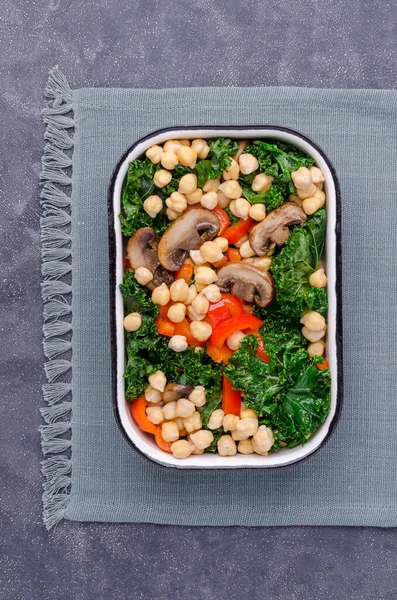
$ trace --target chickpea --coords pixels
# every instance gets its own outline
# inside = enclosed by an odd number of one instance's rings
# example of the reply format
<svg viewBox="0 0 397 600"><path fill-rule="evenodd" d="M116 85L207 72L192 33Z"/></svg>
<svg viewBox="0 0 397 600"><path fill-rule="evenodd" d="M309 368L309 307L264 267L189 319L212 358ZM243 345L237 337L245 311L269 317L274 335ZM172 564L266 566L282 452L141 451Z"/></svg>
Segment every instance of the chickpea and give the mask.
<svg viewBox="0 0 397 600"><path fill-rule="evenodd" d="M194 263L194 264L198 265L202 265L207 262L202 255L200 250L191 250L190 253L190 257Z"/></svg>
<svg viewBox="0 0 397 600"><path fill-rule="evenodd" d="M188 347L187 341L185 336L177 335L175 335L171 337L169 342L168 347L176 352L180 352L185 351Z"/></svg>
<svg viewBox="0 0 397 600"><path fill-rule="evenodd" d="M182 146L177 152L177 156L179 163L190 168L194 168L197 160L197 154L195 150L188 146Z"/></svg>
<svg viewBox="0 0 397 600"><path fill-rule="evenodd" d="M177 190L181 193L185 195L192 194L197 188L197 178L195 174L191 173L187 173L181 177L179 184L179 189Z"/></svg>
<svg viewBox="0 0 397 600"><path fill-rule="evenodd" d="M176 154L179 149L181 146L181 144L179 140L167 140L164 145L163 147L163 151L165 152L169 152L170 151Z"/></svg>
<svg viewBox="0 0 397 600"><path fill-rule="evenodd" d="M239 158L239 164L241 173L245 175L250 174L257 170L259 168L259 164L257 158L251 154L247 153L242 153Z"/></svg>
<svg viewBox="0 0 397 600"><path fill-rule="evenodd" d="M303 199L313 195L316 191L316 187L313 183L311 173L308 168L304 167L300 167L297 171L291 173L291 177L296 188L299 198Z"/></svg>
<svg viewBox="0 0 397 600"><path fill-rule="evenodd" d="M208 267L203 266L199 266L197 272L195 276L195 280L197 283L201 283L207 285L211 284L212 283L217 280L217 275L215 271L212 269Z"/></svg>
<svg viewBox="0 0 397 600"><path fill-rule="evenodd" d="M271 263L271 258L267 256L260 256L262 257L257 257L253 259L251 264L256 267L263 270L268 271L270 267Z"/></svg>
<svg viewBox="0 0 397 600"><path fill-rule="evenodd" d="M154 424L157 425L163 422L164 420L164 416L162 407L156 406L152 406L154 407L147 407L146 410L146 414L149 421Z"/></svg>
<svg viewBox="0 0 397 600"><path fill-rule="evenodd" d="M241 155L244 151L248 144L249 143L248 140L242 140L238 141L238 149L234 157L237 161Z"/></svg>
<svg viewBox="0 0 397 600"><path fill-rule="evenodd" d="M265 425L261 425L257 430L252 439L253 449L255 453L266 456L268 452L272 447L274 443L274 437L272 431Z"/></svg>
<svg viewBox="0 0 397 600"><path fill-rule="evenodd" d="M165 404L162 409L163 410L164 418L167 420L172 420L176 418L176 401L172 401Z"/></svg>
<svg viewBox="0 0 397 600"><path fill-rule="evenodd" d="M245 455L253 454L254 450L253 449L253 444L251 439L245 439L247 440L242 440L238 443L237 448L238 452Z"/></svg>
<svg viewBox="0 0 397 600"><path fill-rule="evenodd" d="M250 244L249 240L247 240L241 245L240 250L240 254L242 258L247 258L255 256L255 252L252 248Z"/></svg>
<svg viewBox="0 0 397 600"><path fill-rule="evenodd" d="M124 318L123 325L126 331L131 331L129 332L137 331L141 326L142 322L142 318L140 314L136 312L134 312L129 314Z"/></svg>
<svg viewBox="0 0 397 600"><path fill-rule="evenodd" d="M193 452L194 448L187 440L176 440L171 446L171 450L174 458L180 459L184 459L188 457Z"/></svg>
<svg viewBox="0 0 397 600"><path fill-rule="evenodd" d="M230 204L230 211L236 216L243 219L248 219L249 213L251 206L247 200L243 198L237 198L239 199L232 200Z"/></svg>
<svg viewBox="0 0 397 600"><path fill-rule="evenodd" d="M272 184L274 177L272 176L267 175L263 173L259 173L261 174L256 175L253 181L252 186L252 190L258 193L264 193L269 190Z"/></svg>
<svg viewBox="0 0 397 600"><path fill-rule="evenodd" d="M199 188L196 188L196 190L190 194L186 194L186 198L188 206L189 205L193 205L199 203L200 203L201 199L203 195L203 191Z"/></svg>
<svg viewBox="0 0 397 600"><path fill-rule="evenodd" d="M314 184L321 183L325 181L325 178L320 168L316 167L317 166L313 166L309 168L309 169L311 176L312 181Z"/></svg>
<svg viewBox="0 0 397 600"><path fill-rule="evenodd" d="M209 447L213 441L214 437L212 432L207 430L201 429L201 430L191 434L190 438L196 448L201 449L205 449Z"/></svg>
<svg viewBox="0 0 397 600"><path fill-rule="evenodd" d="M195 285L197 290L199 293L205 288L207 284L203 283L198 283L200 282L195 281ZM206 264L208 264L207 262Z"/></svg>
<svg viewBox="0 0 397 600"><path fill-rule="evenodd" d="M236 426L236 430L242 434L248 437L254 435L258 428L259 423L257 418L248 417L244 417L238 421Z"/></svg>
<svg viewBox="0 0 397 600"><path fill-rule="evenodd" d="M204 314L197 313L191 304L190 306L187 306L187 312L188 316L191 320L192 321L200 321L204 319L206 315Z"/></svg>
<svg viewBox="0 0 397 600"><path fill-rule="evenodd" d="M193 452L191 453L194 455L200 455L204 454L204 449L202 449L194 448Z"/></svg>
<svg viewBox="0 0 397 600"><path fill-rule="evenodd" d="M223 178L225 181L232 180L238 180L239 175L240 171L239 164L236 160L232 159L231 160L231 165L224 170L222 174Z"/></svg>
<svg viewBox="0 0 397 600"><path fill-rule="evenodd" d="M213 430L220 428L222 425L223 419L225 415L224 411L221 409L215 409L217 410L213 411L210 417L208 424L208 429Z"/></svg>
<svg viewBox="0 0 397 600"><path fill-rule="evenodd" d="M161 370L158 370L152 374L148 377L149 384L155 389L161 392L164 392L166 384L167 384L167 379L165 375Z"/></svg>
<svg viewBox="0 0 397 600"><path fill-rule="evenodd" d="M309 330L305 327L303 327L301 331L302 331L302 335L309 341L314 343L320 341L325 335L325 329L322 330L318 332L314 332L310 330Z"/></svg>
<svg viewBox="0 0 397 600"><path fill-rule="evenodd" d="M157 195L151 195L144 201L143 206L143 207L145 211L151 218L155 218L158 213L162 211L163 205L161 198Z"/></svg>
<svg viewBox="0 0 397 600"><path fill-rule="evenodd" d="M172 178L172 174L168 171L163 169L161 169L155 172L153 179L154 183L157 187L162 188L169 184Z"/></svg>
<svg viewBox="0 0 397 600"><path fill-rule="evenodd" d="M163 150L161 146L157 145L153 145L147 150L145 154L148 159L154 164L159 164L160 162Z"/></svg>
<svg viewBox="0 0 397 600"><path fill-rule="evenodd" d="M180 436L178 426L174 421L169 421L164 423L163 423L161 427L161 431L163 439L167 442L174 442L179 439Z"/></svg>
<svg viewBox="0 0 397 600"><path fill-rule="evenodd" d="M222 425L223 425L223 429L226 431L232 431L236 429L237 424L239 420L239 417L235 415L231 414L226 414L224 417Z"/></svg>
<svg viewBox="0 0 397 600"><path fill-rule="evenodd" d="M251 408L243 408L240 413L240 418L242 419L247 418L258 419L258 416L255 411Z"/></svg>
<svg viewBox="0 0 397 600"><path fill-rule="evenodd" d="M206 260L206 262L200 265L194 265L193 269L194 271L194 275L196 275L199 269L204 266L204 267L211 268L212 268L212 265L208 262Z"/></svg>
<svg viewBox="0 0 397 600"><path fill-rule="evenodd" d="M297 204L301 205L303 200L294 194L289 194L288 199L291 202L297 203Z"/></svg>
<svg viewBox="0 0 397 600"><path fill-rule="evenodd" d="M197 312L195 313L206 315L209 309L209 301L204 295L200 294L195 297L192 303L192 308Z"/></svg>
<svg viewBox="0 0 397 600"><path fill-rule="evenodd" d="M209 323L202 321L192 321L190 325L190 329L192 334L196 340L201 341L206 341L211 336L212 332L212 327Z"/></svg>
<svg viewBox="0 0 397 600"><path fill-rule="evenodd" d="M304 211L307 215L311 215L324 206L325 202L325 196L324 192L316 188L316 192L311 196L304 199L302 203L302 207Z"/></svg>
<svg viewBox="0 0 397 600"><path fill-rule="evenodd" d="M146 401L155 404L162 401L162 393L158 390L154 388L150 385L148 385L145 389L144 394Z"/></svg>
<svg viewBox="0 0 397 600"><path fill-rule="evenodd" d="M204 194L201 199L200 202L203 207L209 210L213 209L217 206L218 200L217 192L213 191Z"/></svg>
<svg viewBox="0 0 397 600"><path fill-rule="evenodd" d="M309 284L313 287L318 288L322 288L326 286L328 281L323 268L321 268L316 271L310 275L309 280Z"/></svg>
<svg viewBox="0 0 397 600"><path fill-rule="evenodd" d="M228 240L226 238L222 237L217 237L216 239L215 237L214 243L218 245L222 252L226 252L228 250L229 244Z"/></svg>
<svg viewBox="0 0 397 600"><path fill-rule="evenodd" d="M178 163L178 158L177 156L174 152L170 151L166 151L168 152L163 152L161 156L161 164L164 168L165 169L171 170L175 168Z"/></svg>
<svg viewBox="0 0 397 600"><path fill-rule="evenodd" d="M242 190L240 184L235 180L228 180L230 181L226 181L219 186L219 188L227 198L234 199L240 198L242 194Z"/></svg>
<svg viewBox="0 0 397 600"><path fill-rule="evenodd" d="M203 191L206 193L214 191L215 192L217 192L220 186L220 179L209 179L211 180L207 180L203 187Z"/></svg>
<svg viewBox="0 0 397 600"><path fill-rule="evenodd" d="M207 286L202 290L201 294L205 296L209 302L217 302L221 300L222 296L222 294L218 286L214 284L211 284Z"/></svg>
<svg viewBox="0 0 397 600"><path fill-rule="evenodd" d="M171 284L170 289L170 296L172 301L177 302L185 302L188 296L189 292L189 287L184 279L177 279Z"/></svg>
<svg viewBox="0 0 397 600"><path fill-rule="evenodd" d="M191 144L191 148L196 151L198 159L203 159L207 158L210 148L208 144L205 140L198 138L194 140L193 140Z"/></svg>
<svg viewBox="0 0 397 600"><path fill-rule="evenodd" d="M162 284L153 290L151 298L152 302L161 306L165 306L170 300L170 291L166 284L162 282Z"/></svg>
<svg viewBox="0 0 397 600"><path fill-rule="evenodd" d="M171 221L174 220L179 217L182 213L172 210L174 209L167 208L166 211L167 218Z"/></svg>
<svg viewBox="0 0 397 600"><path fill-rule="evenodd" d="M180 139L179 141L182 146L191 146L191 141L188 139Z"/></svg>
<svg viewBox="0 0 397 600"><path fill-rule="evenodd" d="M195 410L195 406L191 401L186 398L181 398L177 400L176 407L176 416L179 417L183 418L190 417L194 414Z"/></svg>
<svg viewBox="0 0 397 600"><path fill-rule="evenodd" d="M203 258L207 261L211 263L215 263L219 261L223 258L223 254L218 244L213 241L206 241L200 248L200 252Z"/></svg>
<svg viewBox="0 0 397 600"><path fill-rule="evenodd" d="M174 421L177 425L179 430L179 433L180 437L183 437L187 435L187 432L184 425L184 418L180 417L176 417L174 420Z"/></svg>
<svg viewBox="0 0 397 600"><path fill-rule="evenodd" d="M177 302L168 309L167 316L169 320L175 323L179 323L183 321L185 317L186 313L186 305L181 302Z"/></svg>
<svg viewBox="0 0 397 600"><path fill-rule="evenodd" d="M200 414L198 411L195 411L193 415L184 419L184 424L185 428L188 433L193 433L193 432L201 429L202 425Z"/></svg>
<svg viewBox="0 0 397 600"><path fill-rule="evenodd" d="M235 429L231 433L233 440L238 441L244 440L248 439L249 436Z"/></svg>
<svg viewBox="0 0 397 600"><path fill-rule="evenodd" d="M135 272L134 274L136 279L139 284L144 286L145 285L153 279L153 275L150 270L145 267L139 267Z"/></svg>
<svg viewBox="0 0 397 600"><path fill-rule="evenodd" d="M310 358L312 358L315 356L323 356L325 350L325 346L323 341L317 341L319 342L310 343L308 346L307 350Z"/></svg>
<svg viewBox="0 0 397 600"><path fill-rule="evenodd" d="M223 192L218 190L217 194L217 198L218 206L220 206L221 208L225 208L230 205L231 199L226 197L223 193Z"/></svg>
<svg viewBox="0 0 397 600"><path fill-rule="evenodd" d="M238 330L229 335L226 340L226 343L229 348L234 351L239 349L242 339L244 339L245 335L242 331Z"/></svg>
<svg viewBox="0 0 397 600"><path fill-rule="evenodd" d="M189 398L189 399L196 407L200 407L204 406L206 402L206 398L205 389L203 386L195 386L194 390L190 393Z"/></svg>
<svg viewBox="0 0 397 600"><path fill-rule="evenodd" d="M259 203L259 204L252 205L250 209L249 210L249 216L256 221L262 221L266 216L266 206L263 204Z"/></svg>
<svg viewBox="0 0 397 600"><path fill-rule="evenodd" d="M314 332L319 332L325 328L326 324L324 317L319 313L315 311L309 311L301 318L300 322L308 329Z"/></svg>
<svg viewBox="0 0 397 600"><path fill-rule="evenodd" d="M235 243L234 245L238 248L241 248L242 244L249 240L249 236L250 235L246 234L236 242Z"/></svg>
<svg viewBox="0 0 397 600"><path fill-rule="evenodd" d="M181 193L177 192L173 192L170 197L166 199L166 204L168 208L178 213L180 213L187 209L187 203L186 199Z"/></svg>
<svg viewBox="0 0 397 600"><path fill-rule="evenodd" d="M196 288L194 284L193 284L188 287L188 294L184 302L187 306L190 305L197 296L198 293Z"/></svg>
<svg viewBox="0 0 397 600"><path fill-rule="evenodd" d="M218 452L220 456L234 456L237 452L235 441L233 439L230 435L223 435L218 439L217 446Z"/></svg>

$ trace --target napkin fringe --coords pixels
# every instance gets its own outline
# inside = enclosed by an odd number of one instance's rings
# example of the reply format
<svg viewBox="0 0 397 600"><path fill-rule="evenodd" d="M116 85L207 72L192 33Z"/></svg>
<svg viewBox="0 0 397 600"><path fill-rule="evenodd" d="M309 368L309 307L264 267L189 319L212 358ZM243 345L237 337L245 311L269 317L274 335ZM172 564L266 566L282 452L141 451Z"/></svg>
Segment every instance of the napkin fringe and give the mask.
<svg viewBox="0 0 397 600"><path fill-rule="evenodd" d="M47 382L43 387L43 394L46 405L40 412L46 424L40 427L42 452L46 458L42 462L41 468L45 481L43 485L43 520L47 529L53 528L64 516L70 499L71 477L71 460L66 454L71 449L71 383L61 380L66 376L70 380L71 360L59 356L71 351L72 316L70 279L72 271L72 259L70 224L72 174L71 170L74 140L69 130L74 129L73 103L73 93L63 73L56 67L50 71L45 91L49 102L42 112L46 130L44 136L46 143L43 151L41 178L42 183L41 200L42 213L41 220L42 263L43 337L44 354L48 360L44 365Z"/></svg>

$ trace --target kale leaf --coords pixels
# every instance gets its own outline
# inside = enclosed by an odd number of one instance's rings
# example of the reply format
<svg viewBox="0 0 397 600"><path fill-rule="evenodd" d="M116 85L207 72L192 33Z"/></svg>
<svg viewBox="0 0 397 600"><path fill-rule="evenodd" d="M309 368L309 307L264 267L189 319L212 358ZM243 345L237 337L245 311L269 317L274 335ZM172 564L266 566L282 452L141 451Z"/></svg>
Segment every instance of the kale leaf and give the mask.
<svg viewBox="0 0 397 600"><path fill-rule="evenodd" d="M305 308L323 313L327 311L327 294L323 288L314 288L309 285L309 276L317 269L324 245L326 228L326 209L320 209L308 220L302 228L296 227L291 233L284 247L273 259L270 269L275 281L276 293L276 300L285 314L289 314L293 318L300 318Z"/></svg>
<svg viewBox="0 0 397 600"><path fill-rule="evenodd" d="M229 138L218 138L210 142L210 150L207 158L197 162L195 169L197 174L198 184L197 182L198 187L202 187L207 180L219 178L224 170L231 164L231 156L236 153L238 146L237 142Z"/></svg>
<svg viewBox="0 0 397 600"><path fill-rule="evenodd" d="M157 306L152 302L148 290L140 285L136 280L135 276L132 270L125 270L123 280L119 287L124 300L125 314L128 314L132 312L138 312L141 314L149 315L156 318L159 314Z"/></svg>
<svg viewBox="0 0 397 600"><path fill-rule="evenodd" d="M155 193L155 187L153 178L158 166L151 163L150 159L144 158L129 162L127 175L122 194L122 214L119 215L122 233L129 238L139 227L152 227L155 231L161 235L167 227L169 223L165 214L161 211L153 220L143 209L143 202L151 195Z"/></svg>
<svg viewBox="0 0 397 600"><path fill-rule="evenodd" d="M205 452L216 453L217 453L217 443L220 438L224 433L223 427L212 431L214 438L212 442L209 447L205 449Z"/></svg>

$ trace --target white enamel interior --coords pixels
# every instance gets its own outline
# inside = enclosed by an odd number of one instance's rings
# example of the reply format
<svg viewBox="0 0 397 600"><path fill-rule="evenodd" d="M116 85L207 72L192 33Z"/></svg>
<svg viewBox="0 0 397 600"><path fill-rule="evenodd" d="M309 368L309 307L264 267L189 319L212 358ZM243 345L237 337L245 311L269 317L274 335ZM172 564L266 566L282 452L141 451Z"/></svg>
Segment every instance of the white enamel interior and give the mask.
<svg viewBox="0 0 397 600"><path fill-rule="evenodd" d="M232 127L221 129L213 129L209 127L197 130L184 129L158 133L137 144L120 166L115 183L113 199L115 238L116 242L116 285L114 292L116 299L117 345L117 405L121 424L126 434L137 448L145 455L156 462L168 467L208 469L231 468L271 468L288 465L300 460L309 455L318 448L326 437L337 407L337 375L336 330L337 299L336 294L336 237L335 233L336 217L336 196L335 183L331 172L326 162L312 145L297 135L276 129L236 129ZM327 200L327 227L326 250L329 309L328 315L327 352L332 377L331 394L331 407L327 419L305 445L290 449L286 448L267 456L237 454L231 457L224 457L207 453L178 460L171 455L160 450L155 443L152 436L144 433L134 423L126 400L123 374L125 361L123 318L123 302L119 287L123 277L123 239L118 216L121 211L121 193L129 162L139 157L153 144L161 144L170 139L216 138L217 137L229 137L239 139L264 139L269 138L291 143L313 157L325 176L325 189Z"/></svg>

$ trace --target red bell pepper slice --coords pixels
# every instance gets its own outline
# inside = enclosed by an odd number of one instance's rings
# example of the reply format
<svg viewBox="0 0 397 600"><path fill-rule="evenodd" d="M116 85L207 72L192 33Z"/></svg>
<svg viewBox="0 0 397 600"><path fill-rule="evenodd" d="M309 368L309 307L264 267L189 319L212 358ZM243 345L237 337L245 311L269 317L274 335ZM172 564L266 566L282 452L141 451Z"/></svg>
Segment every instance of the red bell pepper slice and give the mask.
<svg viewBox="0 0 397 600"><path fill-rule="evenodd" d="M222 298L229 311L231 317L236 317L240 315L244 314L244 309L242 301L236 296L230 293L223 293Z"/></svg>
<svg viewBox="0 0 397 600"><path fill-rule="evenodd" d="M213 212L217 217L219 221L220 227L218 235L220 236L224 234L222 233L228 228L230 224L230 220L227 214L221 207L217 206L210 212Z"/></svg>
<svg viewBox="0 0 397 600"><path fill-rule="evenodd" d="M227 414L231 414L239 416L241 411L241 392L233 389L231 381L223 374L222 387L222 407L226 415Z"/></svg>
<svg viewBox="0 0 397 600"><path fill-rule="evenodd" d="M207 316L213 329L223 322L237 316L244 314L244 308L240 299L232 294L223 292L221 300L210 304L209 310Z"/></svg>
<svg viewBox="0 0 397 600"><path fill-rule="evenodd" d="M222 363L227 364L229 360L233 353L233 352L226 344L219 348L218 348L209 342L207 342L206 348L207 354L211 357L214 362L219 363L224 362Z"/></svg>
<svg viewBox="0 0 397 600"><path fill-rule="evenodd" d="M237 242L245 235L246 235L251 228L253 224L253 220L250 218L245 219L247 220L241 219L236 223L228 228L222 233L222 237L224 237L228 240L229 244L233 244Z"/></svg>
<svg viewBox="0 0 397 600"><path fill-rule="evenodd" d="M224 264L228 262L228 260L226 256L223 256L223 258L216 262L212 263L212 265L216 268L218 268Z"/></svg>
<svg viewBox="0 0 397 600"><path fill-rule="evenodd" d="M317 363L316 365L319 370L322 370L329 369L329 364L328 360L324 360L324 362L322 363Z"/></svg>
<svg viewBox="0 0 397 600"><path fill-rule="evenodd" d="M190 284L193 274L193 265L188 263L184 263L181 268L175 274L175 279L184 279L187 284Z"/></svg>
<svg viewBox="0 0 397 600"><path fill-rule="evenodd" d="M243 330L248 328L258 330L263 325L263 321L254 315L250 314L244 314L233 318L232 318L218 325L213 331L210 340L212 344L218 348L221 348L229 335L239 330Z"/></svg>
<svg viewBox="0 0 397 600"><path fill-rule="evenodd" d="M144 396L142 396L134 400L131 405L131 413L134 420L140 429L148 433L156 434L157 430L157 426L150 422L147 417L146 412L147 403Z"/></svg>
<svg viewBox="0 0 397 600"><path fill-rule="evenodd" d="M241 261L241 256L239 250L236 248L231 248L229 247L226 253L227 257L230 262L234 262Z"/></svg>
<svg viewBox="0 0 397 600"><path fill-rule="evenodd" d="M174 324L160 317L159 317L155 320L155 324L157 327L159 334L171 337L175 334L175 329Z"/></svg>

